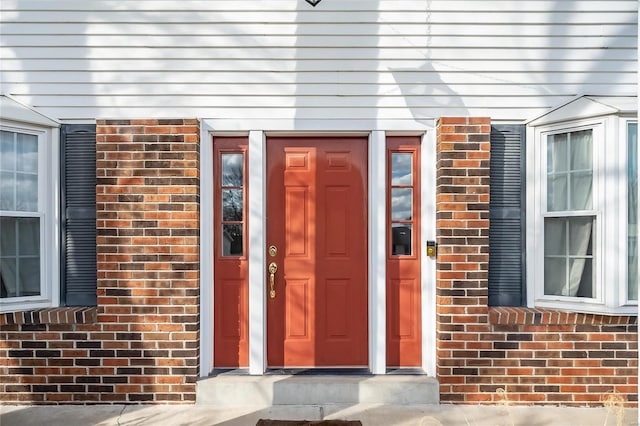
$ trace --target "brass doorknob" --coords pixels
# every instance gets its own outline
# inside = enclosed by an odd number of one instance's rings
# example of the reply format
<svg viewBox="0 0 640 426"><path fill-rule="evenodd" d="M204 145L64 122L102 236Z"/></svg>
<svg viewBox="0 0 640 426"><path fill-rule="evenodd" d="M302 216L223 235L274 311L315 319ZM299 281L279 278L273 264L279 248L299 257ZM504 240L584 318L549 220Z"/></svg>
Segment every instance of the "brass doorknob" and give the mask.
<svg viewBox="0 0 640 426"><path fill-rule="evenodd" d="M275 274L277 270L277 265L275 262L271 262L269 265L268 269L270 274L270 290L269 294L271 299L274 299L276 295L275 286Z"/></svg>

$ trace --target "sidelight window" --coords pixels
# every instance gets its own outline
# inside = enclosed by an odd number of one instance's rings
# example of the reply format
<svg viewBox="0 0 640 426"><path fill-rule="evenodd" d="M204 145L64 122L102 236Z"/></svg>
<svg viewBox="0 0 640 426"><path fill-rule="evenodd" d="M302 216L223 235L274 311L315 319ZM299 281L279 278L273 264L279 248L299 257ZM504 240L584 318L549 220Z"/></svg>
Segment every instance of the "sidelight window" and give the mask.
<svg viewBox="0 0 640 426"><path fill-rule="evenodd" d="M222 256L242 256L244 253L244 245L245 187L244 153L221 153L221 199L221 214Z"/></svg>
<svg viewBox="0 0 640 426"><path fill-rule="evenodd" d="M414 186L415 186L413 169L414 157L414 152L392 152L390 164L391 170L390 188L391 196L390 205L391 227L391 255L413 255L414 221Z"/></svg>

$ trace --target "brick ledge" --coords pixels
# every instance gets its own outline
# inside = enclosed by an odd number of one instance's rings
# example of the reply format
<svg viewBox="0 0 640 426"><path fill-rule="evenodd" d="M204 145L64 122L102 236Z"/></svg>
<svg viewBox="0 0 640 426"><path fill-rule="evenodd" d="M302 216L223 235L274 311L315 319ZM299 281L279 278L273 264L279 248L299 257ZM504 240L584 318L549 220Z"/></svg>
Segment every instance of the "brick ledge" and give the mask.
<svg viewBox="0 0 640 426"><path fill-rule="evenodd" d="M572 325L576 324L585 325L633 325L637 324L638 320L637 316L627 315L612 315L592 314L571 312L549 309L544 309L520 307L489 307L489 322L495 324L546 325Z"/></svg>
<svg viewBox="0 0 640 426"><path fill-rule="evenodd" d="M97 319L97 307L61 307L59 308L49 308L0 314L0 326L5 325L26 325L49 324L78 324L95 323Z"/></svg>

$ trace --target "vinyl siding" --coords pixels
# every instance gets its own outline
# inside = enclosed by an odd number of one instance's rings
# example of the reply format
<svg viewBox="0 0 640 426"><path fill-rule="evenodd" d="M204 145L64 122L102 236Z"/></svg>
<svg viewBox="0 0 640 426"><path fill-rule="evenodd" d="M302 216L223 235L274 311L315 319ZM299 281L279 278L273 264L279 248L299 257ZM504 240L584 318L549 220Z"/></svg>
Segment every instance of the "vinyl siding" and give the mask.
<svg viewBox="0 0 640 426"><path fill-rule="evenodd" d="M314 9L302 0L259 0L252 3L222 0L108 0L80 1L4 0L1 5L1 90L55 118L66 119L196 116L229 119L251 116L257 119L364 119L422 121L444 116L489 116L496 120L528 120L578 95L636 95L637 85L637 1L557 0L467 0L324 0Z"/></svg>

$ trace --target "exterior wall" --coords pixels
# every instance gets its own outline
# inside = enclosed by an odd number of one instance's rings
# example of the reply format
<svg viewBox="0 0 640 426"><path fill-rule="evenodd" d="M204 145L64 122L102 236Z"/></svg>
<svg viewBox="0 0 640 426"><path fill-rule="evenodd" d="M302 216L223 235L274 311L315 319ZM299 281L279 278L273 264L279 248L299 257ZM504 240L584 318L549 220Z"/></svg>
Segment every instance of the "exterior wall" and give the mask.
<svg viewBox="0 0 640 426"><path fill-rule="evenodd" d="M98 122L97 150L98 308L62 308L0 315L0 403L91 403L134 402L193 403L199 361L199 206L199 126L197 120L150 120L102 120ZM442 402L465 403L498 403L507 399L514 403L599 405L613 392L622 395L630 405L637 405L637 317L592 315L524 308L492 308L487 306L488 270L490 119L481 117L443 117L437 125L436 202L438 252L436 278L437 371Z"/></svg>
<svg viewBox="0 0 640 426"><path fill-rule="evenodd" d="M161 402L190 403L195 401L195 383L199 370L199 128L197 120L99 120L97 128L97 207L98 307L87 309L65 308L1 315L0 352L0 401L46 403L67 402Z"/></svg>
<svg viewBox="0 0 640 426"><path fill-rule="evenodd" d="M637 405L638 350L637 341L637 317L582 314L522 308L488 308L489 198L490 119L486 118L441 118L437 128L437 193L436 198L438 253L436 278L437 294L436 320L437 334L437 367L442 402L469 403L510 401L516 403L595 405L603 403L609 394L614 392L622 395L630 405Z"/></svg>
<svg viewBox="0 0 640 426"><path fill-rule="evenodd" d="M233 0L188 0L180 1L144 0L123 4L115 0L53 2L45 0L4 0L0 30L3 40L0 55L2 91L57 119L131 118L140 117L214 117L218 119L305 119L422 121L444 116L490 116L494 120L529 120L579 94L604 95L635 95L637 87L637 2L633 0L524 0L376 0L322 1L315 9L302 0L259 0L246 9Z"/></svg>

